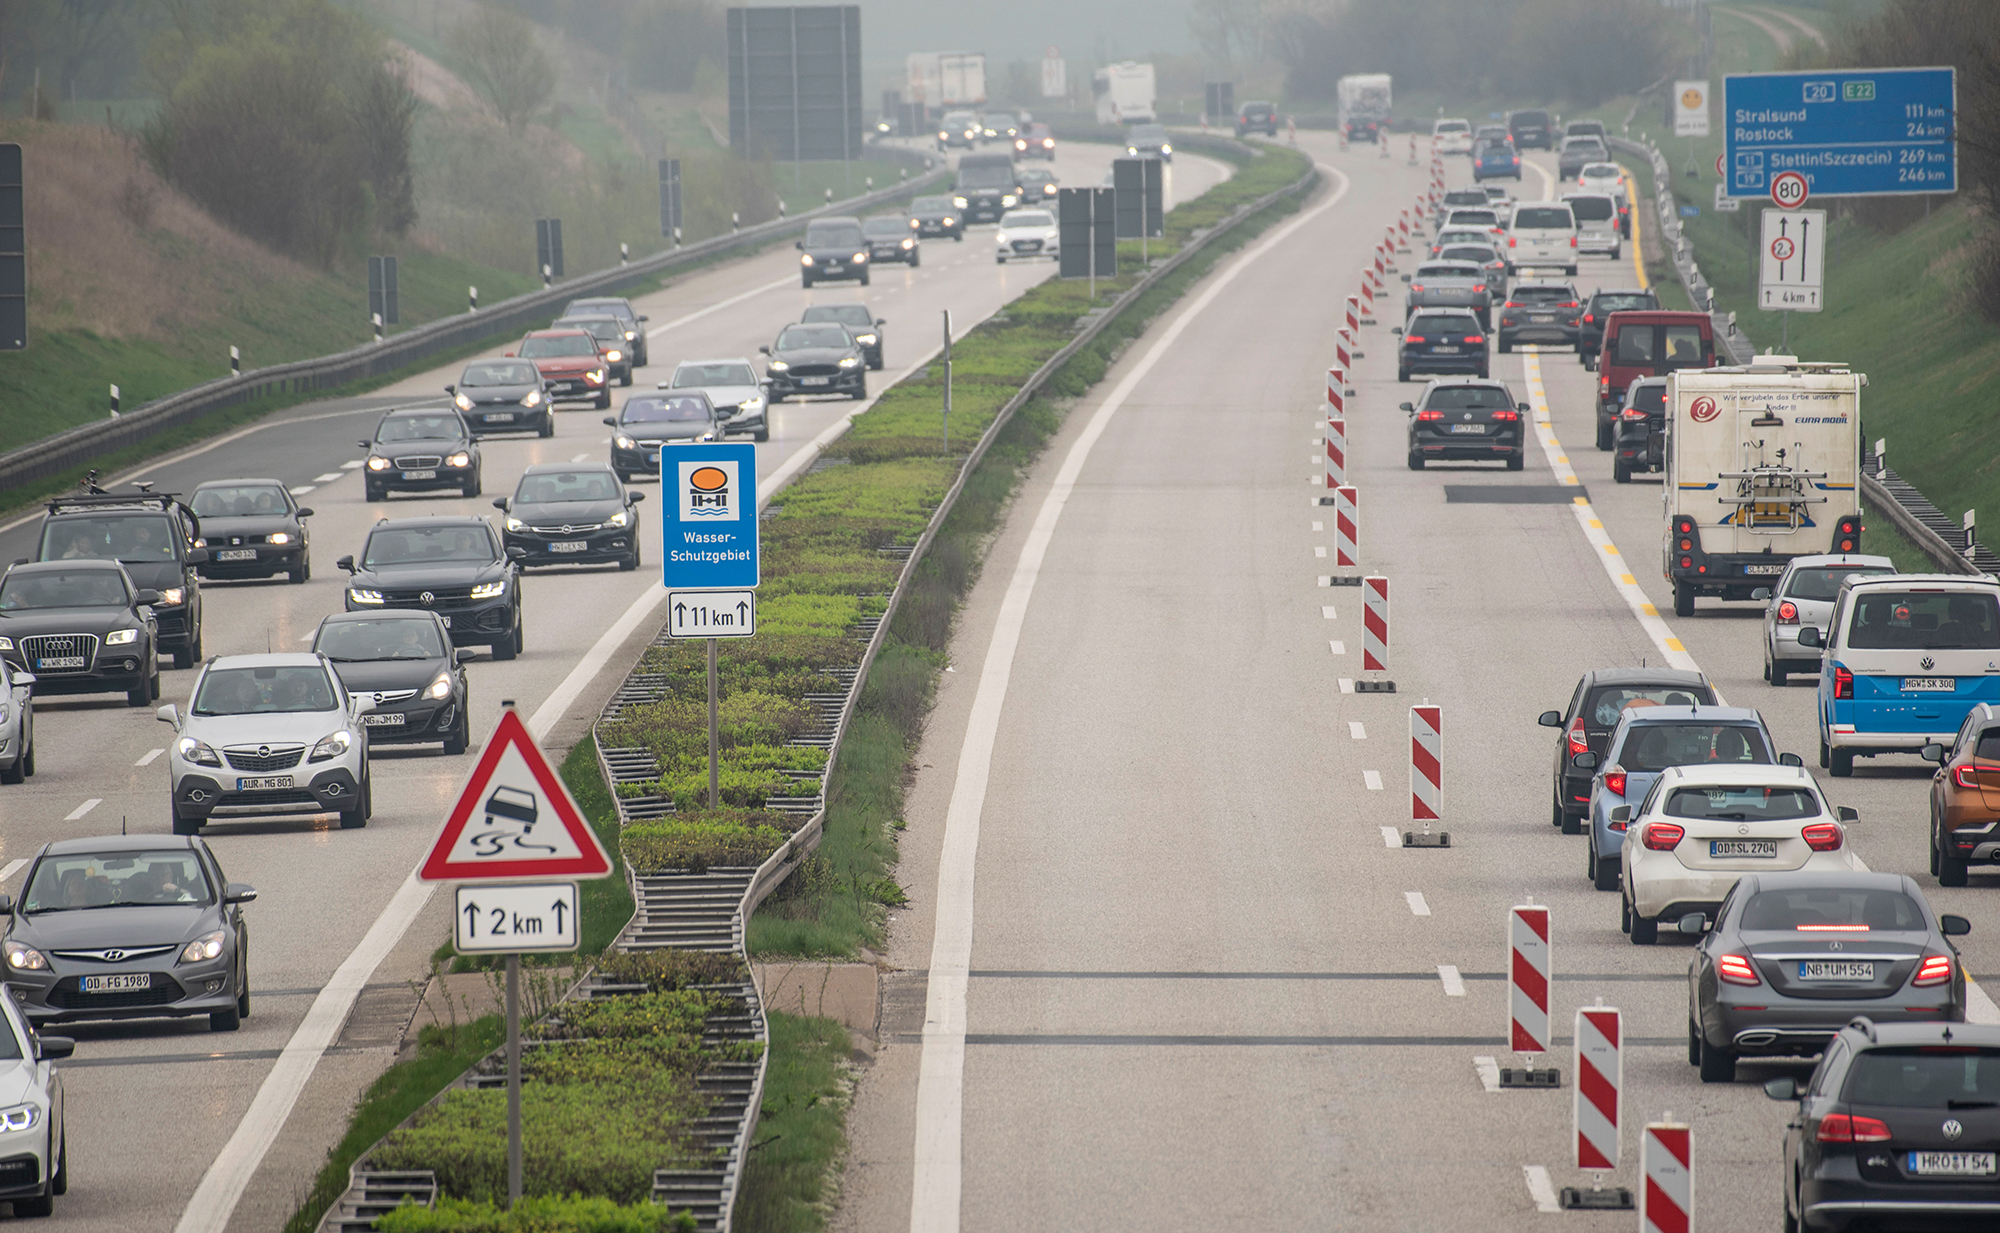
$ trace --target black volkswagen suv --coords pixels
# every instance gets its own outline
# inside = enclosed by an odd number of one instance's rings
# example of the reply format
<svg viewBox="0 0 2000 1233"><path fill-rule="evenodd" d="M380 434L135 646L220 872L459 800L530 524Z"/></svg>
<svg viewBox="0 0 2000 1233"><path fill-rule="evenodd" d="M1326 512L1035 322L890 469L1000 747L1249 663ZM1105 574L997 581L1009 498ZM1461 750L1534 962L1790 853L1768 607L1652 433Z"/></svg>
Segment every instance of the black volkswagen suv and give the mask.
<svg viewBox="0 0 2000 1233"><path fill-rule="evenodd" d="M51 500L41 531L38 561L112 560L122 564L135 587L159 593L152 606L161 651L171 653L175 668L192 667L202 656L202 601L197 569L209 562L209 550L198 545L200 533L198 517L172 493L109 494L100 492Z"/></svg>
<svg viewBox="0 0 2000 1233"><path fill-rule="evenodd" d="M625 490L611 466L603 463L545 463L528 466L511 498L495 498L494 505L504 512L503 547L521 566L616 563L622 570L635 570L642 560L637 503L645 498L643 493Z"/></svg>
<svg viewBox="0 0 2000 1233"><path fill-rule="evenodd" d="M1428 460L1504 461L1508 470L1524 469L1523 416L1529 405L1516 401L1509 388L1500 381L1461 378L1432 380L1416 404L1400 404L1408 414L1408 469L1423 470Z"/></svg>
<svg viewBox="0 0 2000 1233"><path fill-rule="evenodd" d="M488 645L496 660L511 660L524 647L519 565L504 551L499 537L485 519L476 516L448 515L378 521L370 532L361 557L343 556L335 563L351 575L345 591L345 611L376 611L399 608L434 611L444 620L455 645Z"/></svg>
<svg viewBox="0 0 2000 1233"><path fill-rule="evenodd" d="M27 673L35 695L124 692L129 706L143 706L159 697L158 635L155 615L158 591L137 586L119 562L98 559L15 564L0 580L0 653L16 670L16 683Z"/></svg>
<svg viewBox="0 0 2000 1233"><path fill-rule="evenodd" d="M767 358L767 379L770 402L777 403L792 395L815 394L845 394L854 399L866 399L866 356L846 326L831 322L788 325L771 345L758 348Z"/></svg>
<svg viewBox="0 0 2000 1233"><path fill-rule="evenodd" d="M360 717L369 744L442 742L444 754L463 754L469 746L468 679L462 663L476 652L453 646L450 631L437 611L396 610L331 613L318 626L311 649L330 660L343 685L356 696L370 698L374 706Z"/></svg>

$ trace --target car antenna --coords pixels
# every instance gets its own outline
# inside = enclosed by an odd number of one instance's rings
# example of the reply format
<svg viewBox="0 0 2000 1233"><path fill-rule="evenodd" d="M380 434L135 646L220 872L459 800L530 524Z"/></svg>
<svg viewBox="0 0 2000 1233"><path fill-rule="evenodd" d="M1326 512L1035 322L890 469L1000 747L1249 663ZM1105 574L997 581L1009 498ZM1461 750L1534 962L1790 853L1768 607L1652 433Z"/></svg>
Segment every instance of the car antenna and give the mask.
<svg viewBox="0 0 2000 1233"><path fill-rule="evenodd" d="M127 835L127 821L126 816L121 814L121 837Z"/></svg>

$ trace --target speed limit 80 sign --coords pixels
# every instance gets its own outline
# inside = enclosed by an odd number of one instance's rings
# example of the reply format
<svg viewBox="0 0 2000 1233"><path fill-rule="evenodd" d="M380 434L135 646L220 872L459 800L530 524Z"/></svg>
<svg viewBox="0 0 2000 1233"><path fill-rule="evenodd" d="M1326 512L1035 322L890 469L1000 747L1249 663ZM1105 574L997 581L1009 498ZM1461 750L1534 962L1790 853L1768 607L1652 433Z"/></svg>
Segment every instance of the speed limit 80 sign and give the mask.
<svg viewBox="0 0 2000 1233"><path fill-rule="evenodd" d="M1771 178L1769 191L1771 199L1782 209L1795 209L1803 205L1809 196L1809 185L1804 176L1797 171L1785 171Z"/></svg>

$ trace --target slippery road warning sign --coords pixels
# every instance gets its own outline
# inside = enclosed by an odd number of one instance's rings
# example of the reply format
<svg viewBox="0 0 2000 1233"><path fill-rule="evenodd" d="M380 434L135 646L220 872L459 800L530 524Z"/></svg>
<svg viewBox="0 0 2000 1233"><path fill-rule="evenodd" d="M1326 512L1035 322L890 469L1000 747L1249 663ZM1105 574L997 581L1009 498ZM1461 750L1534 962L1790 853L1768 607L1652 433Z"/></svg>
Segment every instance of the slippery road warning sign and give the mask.
<svg viewBox="0 0 2000 1233"><path fill-rule="evenodd" d="M424 881L506 880L604 877L611 873L611 863L594 832L514 710L507 709L502 717L417 875Z"/></svg>

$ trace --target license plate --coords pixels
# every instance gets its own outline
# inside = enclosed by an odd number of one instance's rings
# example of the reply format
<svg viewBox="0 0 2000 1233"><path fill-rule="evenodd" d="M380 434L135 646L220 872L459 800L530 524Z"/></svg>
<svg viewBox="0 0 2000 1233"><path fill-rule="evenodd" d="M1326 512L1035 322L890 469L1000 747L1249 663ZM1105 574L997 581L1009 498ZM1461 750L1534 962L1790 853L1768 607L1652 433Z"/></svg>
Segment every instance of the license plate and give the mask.
<svg viewBox="0 0 2000 1233"><path fill-rule="evenodd" d="M515 418L515 414L511 412L500 412L496 413L487 413L483 415L483 420L488 423L505 422L512 422Z"/></svg>
<svg viewBox="0 0 2000 1233"><path fill-rule="evenodd" d="M573 381L552 382L549 387L552 393L564 393L576 391L580 383Z"/></svg>
<svg viewBox="0 0 2000 1233"><path fill-rule="evenodd" d="M1990 1176L1996 1173L1996 1152L1909 1152L1908 1157L1908 1171L1914 1174L1932 1176Z"/></svg>
<svg viewBox="0 0 2000 1233"><path fill-rule="evenodd" d="M363 727L381 727L402 726L406 723L407 717L404 713L397 712L377 713L370 712L362 716Z"/></svg>
<svg viewBox="0 0 2000 1233"><path fill-rule="evenodd" d="M83 668L86 664L85 656L61 656L59 657L42 657L37 660L37 669L43 669Z"/></svg>
<svg viewBox="0 0 2000 1233"><path fill-rule="evenodd" d="M840 264L829 262L823 268L824 272L835 273L842 272L843 268Z"/></svg>
<svg viewBox="0 0 2000 1233"><path fill-rule="evenodd" d="M1711 858L1774 858L1777 854L1775 841L1763 840L1711 840Z"/></svg>
<svg viewBox="0 0 2000 1233"><path fill-rule="evenodd" d="M588 545L586 541L575 541L558 541L549 543L549 551L556 553L570 553L586 551Z"/></svg>
<svg viewBox="0 0 2000 1233"><path fill-rule="evenodd" d="M1483 435L1485 425L1477 424L1461 424L1450 425L1452 434Z"/></svg>
<svg viewBox="0 0 2000 1233"><path fill-rule="evenodd" d="M1866 981L1874 980L1874 964L1865 962L1800 961L1797 966L1798 979L1803 980Z"/></svg>
<svg viewBox="0 0 2000 1233"><path fill-rule="evenodd" d="M1555 319L1553 315L1549 314L1531 314L1530 321L1534 323L1552 323Z"/></svg>
<svg viewBox="0 0 2000 1233"><path fill-rule="evenodd" d="M402 478L409 481L422 480L428 480L436 478L437 472L433 468L424 470L407 470L402 472Z"/></svg>
<svg viewBox="0 0 2000 1233"><path fill-rule="evenodd" d="M1917 677L1902 678L1901 689L1906 692L1955 692L1955 678Z"/></svg>
<svg viewBox="0 0 2000 1233"><path fill-rule="evenodd" d="M1433 345L1432 350L1433 354L1456 354L1460 353L1460 347L1454 346Z"/></svg>
<svg viewBox="0 0 2000 1233"><path fill-rule="evenodd" d="M91 976L82 977L83 991L89 993L128 991L145 991L150 989L152 979L148 973Z"/></svg>
<svg viewBox="0 0 2000 1233"><path fill-rule="evenodd" d="M216 559L222 562L254 560L258 554L255 549L232 549L230 550L222 550L217 553Z"/></svg>
<svg viewBox="0 0 2000 1233"><path fill-rule="evenodd" d="M282 776L240 777L237 782L237 791L281 789L291 789L295 783L291 775Z"/></svg>
<svg viewBox="0 0 2000 1233"><path fill-rule="evenodd" d="M1781 574L1784 569L1784 564L1752 564L1744 566L1744 574L1755 576L1775 576Z"/></svg>
<svg viewBox="0 0 2000 1233"><path fill-rule="evenodd" d="M829 384L831 379L827 377L805 377L801 379L801 385L812 386L825 386Z"/></svg>

